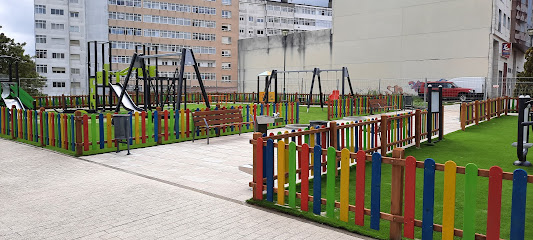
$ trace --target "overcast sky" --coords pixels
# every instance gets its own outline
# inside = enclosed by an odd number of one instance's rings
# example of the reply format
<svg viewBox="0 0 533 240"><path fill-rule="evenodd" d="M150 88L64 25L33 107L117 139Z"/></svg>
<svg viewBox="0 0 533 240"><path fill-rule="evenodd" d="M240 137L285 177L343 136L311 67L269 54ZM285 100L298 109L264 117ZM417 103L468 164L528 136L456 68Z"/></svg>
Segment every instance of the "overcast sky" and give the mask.
<svg viewBox="0 0 533 240"><path fill-rule="evenodd" d="M33 0L0 0L0 24L2 27L0 31L9 37L14 38L16 42L26 42L27 44L25 48L26 54L30 54L32 57L35 53L34 32L34 15Z"/></svg>

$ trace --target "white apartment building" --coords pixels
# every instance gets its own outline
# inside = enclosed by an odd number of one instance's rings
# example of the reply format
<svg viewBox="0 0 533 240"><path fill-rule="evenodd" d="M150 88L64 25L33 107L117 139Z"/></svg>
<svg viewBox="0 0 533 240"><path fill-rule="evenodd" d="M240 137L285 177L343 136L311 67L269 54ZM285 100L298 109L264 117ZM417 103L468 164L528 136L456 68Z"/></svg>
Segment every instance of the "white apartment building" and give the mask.
<svg viewBox="0 0 533 240"><path fill-rule="evenodd" d="M313 6L293 3L286 1L254 0L240 0L239 9L239 39L277 35L281 35L284 28L290 32L298 32L327 29L332 29L332 9L327 7Z"/></svg>
<svg viewBox="0 0 533 240"><path fill-rule="evenodd" d="M85 87L86 78L85 71L85 61L86 57L85 53L86 43L85 18L85 0L35 0L35 9L34 13L35 19L35 43L36 69L39 74L48 79L42 93L50 95L76 95L87 94Z"/></svg>

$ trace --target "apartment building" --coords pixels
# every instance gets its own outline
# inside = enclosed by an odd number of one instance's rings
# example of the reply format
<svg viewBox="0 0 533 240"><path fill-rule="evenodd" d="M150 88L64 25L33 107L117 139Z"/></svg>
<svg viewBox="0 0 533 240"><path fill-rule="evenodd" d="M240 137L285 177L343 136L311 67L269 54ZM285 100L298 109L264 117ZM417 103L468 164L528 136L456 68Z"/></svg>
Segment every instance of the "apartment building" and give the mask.
<svg viewBox="0 0 533 240"><path fill-rule="evenodd" d="M85 16L85 0L35 0L35 9L34 13L35 21L35 43L36 69L39 74L47 78L46 84L43 90L44 94L53 95L69 94L71 95L86 94L85 83L86 83L85 64L86 55L84 50L86 45Z"/></svg>
<svg viewBox="0 0 533 240"><path fill-rule="evenodd" d="M313 5L314 1L293 1L281 0L276 1L268 0L240 0L239 15L239 39L277 35L282 35L282 30L288 30L288 32L300 32L316 30L328 29L332 28L332 11L331 7L326 7L329 1L325 1L326 4L321 6Z"/></svg>
<svg viewBox="0 0 533 240"><path fill-rule="evenodd" d="M64 88L48 83L44 93L51 95L64 94L72 94L75 80L73 72L78 73L82 80L79 85L82 93L87 93L87 70L86 63L87 41L108 42L111 46L111 68L115 71L127 68L136 47L141 51L144 45L149 53L166 53L179 51L184 47L193 49L205 85L209 91L235 91L237 84L237 60L238 20L237 15L239 6L237 0L164 0L160 1L138 0L35 0L36 12L38 6L46 8L46 14L36 14L36 35L51 34L50 27L43 29L39 28L43 23L37 20L46 20L48 25L62 23L63 28L77 30L70 25L79 26L79 39L72 38L78 36L67 31L58 31L69 43L78 40L80 44L76 49L80 52L79 57L81 66L78 72L78 65L72 65L78 60L78 55L65 54L63 61L48 62L44 59L38 61L37 70L49 79L63 78ZM169 77L173 75L179 62L179 57L158 58L158 69L161 77ZM70 11L74 2L79 5L80 24L74 24L73 18L62 18L60 23L49 9L53 8L66 12ZM197 87L198 83L192 67L187 67L184 72L188 80L188 86ZM36 42L36 55L51 46L48 42L42 43ZM58 67L64 68L66 73L55 73ZM91 66L102 70L102 62L97 66ZM93 48L90 53L91 59L94 59ZM151 66L156 63L152 59Z"/></svg>

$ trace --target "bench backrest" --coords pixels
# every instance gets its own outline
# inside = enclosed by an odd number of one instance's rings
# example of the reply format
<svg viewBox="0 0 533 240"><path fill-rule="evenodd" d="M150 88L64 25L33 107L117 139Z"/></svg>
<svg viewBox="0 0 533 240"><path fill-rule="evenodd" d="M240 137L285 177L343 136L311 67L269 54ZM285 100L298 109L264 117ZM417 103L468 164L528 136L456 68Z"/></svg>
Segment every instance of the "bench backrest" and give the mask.
<svg viewBox="0 0 533 240"><path fill-rule="evenodd" d="M208 125L210 126L223 124L238 123L243 123L243 117L240 109L227 109L225 110L217 110L201 111L197 111L192 113L194 125L196 127L201 126L205 126L204 118L206 120Z"/></svg>
<svg viewBox="0 0 533 240"><path fill-rule="evenodd" d="M387 102L386 99L370 99L369 102L371 108L383 107L386 106Z"/></svg>

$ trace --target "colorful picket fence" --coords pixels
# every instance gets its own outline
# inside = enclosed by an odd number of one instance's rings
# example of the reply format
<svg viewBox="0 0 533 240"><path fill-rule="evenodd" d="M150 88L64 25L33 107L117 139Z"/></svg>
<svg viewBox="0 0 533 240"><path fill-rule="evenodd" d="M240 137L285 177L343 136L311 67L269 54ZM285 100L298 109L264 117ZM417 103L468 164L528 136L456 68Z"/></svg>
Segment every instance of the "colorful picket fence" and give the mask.
<svg viewBox="0 0 533 240"><path fill-rule="evenodd" d="M341 149L331 146L325 147L295 140L296 133L265 137L255 134L252 141L254 154L253 180L250 184L253 188L253 199L260 201L267 201L327 218L355 224L361 226L365 226L365 215L370 217L369 228L380 231L380 220L390 221L390 239L415 238L415 227L421 228L422 239L433 239L434 232L442 232L442 239L452 239L456 236L466 239L499 239L504 234L512 239L524 239L527 183L533 183L533 176L528 176L525 170L518 169L511 173L504 172L497 165L488 170L480 169L474 164L469 164L465 167L457 166L455 162L449 161L444 164L438 164L432 159L418 161L413 157L404 157L403 148L394 148L393 157L386 157L376 152L371 155L362 150L354 151L348 146ZM488 210L486 214L487 222L486 234L475 233L477 203L479 177L488 177ZM510 221L511 229L509 233L500 233L501 216L502 180L513 180L511 218L504 221ZM462 230L454 228L455 208L456 178L457 174L464 174L465 188L463 215L464 219ZM382 199L382 167L385 163L392 165L391 178L391 207L388 213L381 210L381 202L388 199ZM415 199L423 197L422 220L415 219ZM423 193L416 192L417 178L417 169L423 172ZM435 185L436 171L444 171L444 183L443 187ZM435 191L442 191L444 195L442 207L435 206ZM369 197L365 189L367 173L371 175ZM325 127L315 130L308 130L311 135L326 132ZM442 225L434 223L435 215L442 216ZM357 166L355 176L351 176L350 169L353 164ZM326 193L322 192L322 179L326 179ZM349 199L349 192L355 188L355 199ZM354 186L350 184L349 178L356 178ZM365 205L365 200L370 197L370 205ZM336 178L340 176L340 184L336 183ZM301 190L296 192L298 183ZM355 216L351 220L350 211ZM340 198L336 199L338 193Z"/></svg>
<svg viewBox="0 0 533 240"><path fill-rule="evenodd" d="M113 114L109 113L105 114L83 114L77 112L77 117L73 114L62 114L54 112L26 110L9 109L2 107L0 113L1 136L14 139L22 139L44 147L61 148L79 155L101 152L111 151L116 148L112 123ZM216 128L209 132L203 130L195 132L192 122L192 113L190 109L183 109L178 112L172 110L140 112L130 112L131 136L130 143L133 147L178 142L192 139L193 133L199 138L209 135L228 134L237 134L241 126L243 132L252 131L254 119L259 115L271 115L278 111L285 122L272 124L268 127L279 127L289 124L299 123L299 103L279 103L277 104L252 104L238 107L242 111L244 124L240 126L228 126L220 128ZM209 109L196 109L196 111L209 111Z"/></svg>
<svg viewBox="0 0 533 240"><path fill-rule="evenodd" d="M88 95L84 95L68 96L63 95L61 96L40 96L34 97L36 103L36 107L39 108L44 107L42 108L48 109L71 108L84 108L89 107L88 99L89 99Z"/></svg>
<svg viewBox="0 0 533 240"><path fill-rule="evenodd" d="M502 115L506 115L511 112L517 112L518 104L518 98L503 97L498 98L489 99L482 101L476 101L468 103L462 103L461 106L460 117L461 127L464 132L467 126L473 124L478 125L480 121L490 121L491 118L499 117Z"/></svg>
<svg viewBox="0 0 533 240"><path fill-rule="evenodd" d="M369 114L372 112L370 102L371 99L384 99L387 106L390 106L394 109L401 109L403 105L403 95L378 95L374 96L360 96L346 97L342 99L336 100L328 101L328 119L337 119L350 116Z"/></svg>

